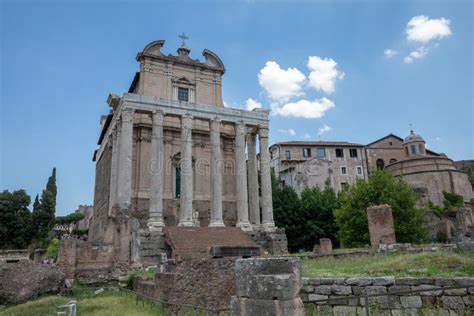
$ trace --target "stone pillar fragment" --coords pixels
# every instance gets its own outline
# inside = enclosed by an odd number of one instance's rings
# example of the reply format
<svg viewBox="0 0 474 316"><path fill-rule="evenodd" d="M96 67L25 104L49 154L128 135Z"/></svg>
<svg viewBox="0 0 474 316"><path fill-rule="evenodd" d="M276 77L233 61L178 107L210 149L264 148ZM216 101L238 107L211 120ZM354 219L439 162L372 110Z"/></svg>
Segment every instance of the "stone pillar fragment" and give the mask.
<svg viewBox="0 0 474 316"><path fill-rule="evenodd" d="M367 212L369 231L371 246L377 247L381 244L385 244L387 245L396 243L394 225L391 206L387 205L375 205L367 208Z"/></svg>
<svg viewBox="0 0 474 316"><path fill-rule="evenodd" d="M134 109L126 108L121 111L121 127L119 151L119 156L118 161L119 165L118 170L120 171L117 176L118 180L117 187L117 198L120 208L130 208L131 204L132 186L132 165L133 143L133 123Z"/></svg>
<svg viewBox="0 0 474 316"><path fill-rule="evenodd" d="M261 199L260 199L262 210L262 225L266 231L275 231L275 226L273 218L272 193L271 182L270 159L268 148L268 127L260 127L259 130L260 158L260 166L261 188Z"/></svg>
<svg viewBox="0 0 474 316"><path fill-rule="evenodd" d="M163 198L164 176L164 156L163 129L164 113L158 110L153 112L152 119L152 133L151 150L152 158L156 163L152 164L151 172L150 195L150 203L148 224L149 230L160 230L164 226L163 217Z"/></svg>
<svg viewBox="0 0 474 316"><path fill-rule="evenodd" d="M249 216L251 224L259 227L261 222L260 217L259 192L258 181L257 160L256 157L256 135L250 132L247 136L248 162L248 187L249 209Z"/></svg>
<svg viewBox="0 0 474 316"><path fill-rule="evenodd" d="M235 153L236 171L235 169L236 177L236 188L237 210L237 222L236 226L241 228L247 231L252 229L252 228L248 219L248 201L247 178L247 174L245 156L245 138L246 128L244 122L238 122L235 126L236 137L235 142Z"/></svg>
<svg viewBox="0 0 474 316"><path fill-rule="evenodd" d="M220 131L221 125L221 120L218 118L214 118L210 123L211 158L210 162L211 204L211 217L209 227L221 227L225 226L223 221L222 198L222 172L221 149Z"/></svg>
<svg viewBox="0 0 474 316"><path fill-rule="evenodd" d="M187 115L182 116L181 121L182 124L181 137L182 144L181 149L181 179L180 212L180 218L178 226L194 226L193 217L193 210L192 206L193 200L193 177L192 154L192 126L193 120L192 116L187 114Z"/></svg>
<svg viewBox="0 0 474 316"><path fill-rule="evenodd" d="M327 238L323 238L319 239L319 241L320 245L319 250L321 254L332 254L333 250L332 246L332 242L331 239Z"/></svg>

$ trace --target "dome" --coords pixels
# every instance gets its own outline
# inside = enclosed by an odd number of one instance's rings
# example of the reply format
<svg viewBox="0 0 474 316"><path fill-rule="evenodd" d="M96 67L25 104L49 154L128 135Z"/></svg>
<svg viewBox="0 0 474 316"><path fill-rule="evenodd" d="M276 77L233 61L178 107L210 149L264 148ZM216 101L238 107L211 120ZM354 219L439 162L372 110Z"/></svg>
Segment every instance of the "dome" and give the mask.
<svg viewBox="0 0 474 316"><path fill-rule="evenodd" d="M409 135L405 138L403 143L405 144L413 142L425 142L423 138L419 135L413 132L413 130L411 130Z"/></svg>

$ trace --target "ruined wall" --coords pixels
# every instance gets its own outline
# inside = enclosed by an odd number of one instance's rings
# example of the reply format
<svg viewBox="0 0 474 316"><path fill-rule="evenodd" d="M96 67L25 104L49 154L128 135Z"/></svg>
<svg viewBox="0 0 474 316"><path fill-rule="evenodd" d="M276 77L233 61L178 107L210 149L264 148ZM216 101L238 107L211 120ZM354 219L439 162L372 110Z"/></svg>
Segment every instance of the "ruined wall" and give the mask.
<svg viewBox="0 0 474 316"><path fill-rule="evenodd" d="M92 231L90 230L89 240L103 240L105 231L108 223L109 202L110 186L111 165L112 147L107 146L96 165L96 171L94 195L94 211L92 223L93 227Z"/></svg>
<svg viewBox="0 0 474 316"><path fill-rule="evenodd" d="M65 239L61 241L58 259L58 266L68 279L77 279L84 283L96 283L106 281L111 279L110 273L112 272L114 261L114 249L113 245L97 244L77 239Z"/></svg>
<svg viewBox="0 0 474 316"><path fill-rule="evenodd" d="M414 278L410 277L398 278L388 277L364 277L342 278L302 278L301 296L308 310L316 310L325 315L335 313L347 315L365 315L364 298L355 298L329 302L314 302L318 300L333 298L341 298L353 295L376 294L423 289L461 285L461 286L472 286L467 289L450 289L407 294L400 294L393 296L381 296L368 298L371 312L380 315L419 315L422 311L426 312L433 311L428 315L453 315L457 312L463 315L470 315L474 310L474 278Z"/></svg>

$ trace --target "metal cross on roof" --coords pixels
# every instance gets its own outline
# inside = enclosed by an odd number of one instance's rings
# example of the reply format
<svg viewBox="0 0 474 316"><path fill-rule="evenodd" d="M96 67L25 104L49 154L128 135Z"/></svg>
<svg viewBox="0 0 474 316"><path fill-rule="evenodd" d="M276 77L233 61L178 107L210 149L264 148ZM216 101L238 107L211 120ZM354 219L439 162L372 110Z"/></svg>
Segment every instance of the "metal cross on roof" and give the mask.
<svg viewBox="0 0 474 316"><path fill-rule="evenodd" d="M182 39L182 46L185 46L185 40L189 39L189 37L183 32L182 34L178 36L178 37Z"/></svg>

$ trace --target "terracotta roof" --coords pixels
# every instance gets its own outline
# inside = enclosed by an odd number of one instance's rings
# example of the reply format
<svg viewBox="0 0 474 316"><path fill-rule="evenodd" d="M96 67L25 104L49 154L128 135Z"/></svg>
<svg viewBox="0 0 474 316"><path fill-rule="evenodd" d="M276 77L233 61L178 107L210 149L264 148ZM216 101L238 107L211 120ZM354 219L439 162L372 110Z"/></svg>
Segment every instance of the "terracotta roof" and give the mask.
<svg viewBox="0 0 474 316"><path fill-rule="evenodd" d="M364 146L367 147L378 142L390 137L394 137L394 138L398 139L403 142L403 138L400 137L392 133L389 134L372 142Z"/></svg>
<svg viewBox="0 0 474 316"><path fill-rule="evenodd" d="M208 256L210 248L214 246L258 246L255 242L251 240L247 234L237 227L165 227L163 231L164 235L165 241L172 250L172 257L175 258L179 257L182 258L187 256L196 257L204 257Z"/></svg>

